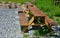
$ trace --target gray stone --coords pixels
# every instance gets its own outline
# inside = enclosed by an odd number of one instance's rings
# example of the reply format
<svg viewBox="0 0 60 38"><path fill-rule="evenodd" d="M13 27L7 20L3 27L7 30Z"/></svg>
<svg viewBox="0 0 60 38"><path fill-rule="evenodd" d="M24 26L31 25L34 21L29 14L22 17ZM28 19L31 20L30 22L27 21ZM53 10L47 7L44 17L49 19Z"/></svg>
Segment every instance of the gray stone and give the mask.
<svg viewBox="0 0 60 38"><path fill-rule="evenodd" d="M18 15L18 9L4 9L0 8L0 38L20 38L21 36L20 31L21 33L20 27ZM17 13L14 12L17 11ZM15 18L16 17L18 18Z"/></svg>

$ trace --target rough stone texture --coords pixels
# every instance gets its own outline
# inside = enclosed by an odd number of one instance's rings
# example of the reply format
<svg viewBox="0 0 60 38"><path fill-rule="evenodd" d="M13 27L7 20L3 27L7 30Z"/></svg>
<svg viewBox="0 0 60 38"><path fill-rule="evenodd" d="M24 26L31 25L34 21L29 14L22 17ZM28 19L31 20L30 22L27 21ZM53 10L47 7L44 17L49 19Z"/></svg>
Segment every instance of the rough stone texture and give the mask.
<svg viewBox="0 0 60 38"><path fill-rule="evenodd" d="M0 38L23 38L20 36L23 36L19 33L21 32L20 27L18 15L17 11L19 10L15 9L4 9L0 8Z"/></svg>

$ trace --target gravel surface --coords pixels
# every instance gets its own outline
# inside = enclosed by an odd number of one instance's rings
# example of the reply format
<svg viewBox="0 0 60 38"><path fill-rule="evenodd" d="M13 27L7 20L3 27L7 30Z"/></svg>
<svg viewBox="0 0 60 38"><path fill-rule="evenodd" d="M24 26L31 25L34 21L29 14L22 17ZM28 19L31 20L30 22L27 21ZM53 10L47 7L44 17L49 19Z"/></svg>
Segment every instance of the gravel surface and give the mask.
<svg viewBox="0 0 60 38"><path fill-rule="evenodd" d="M18 14L17 12L19 11L16 9L0 9L0 38L22 38L22 35L20 34L21 30L20 31L21 28L20 27Z"/></svg>

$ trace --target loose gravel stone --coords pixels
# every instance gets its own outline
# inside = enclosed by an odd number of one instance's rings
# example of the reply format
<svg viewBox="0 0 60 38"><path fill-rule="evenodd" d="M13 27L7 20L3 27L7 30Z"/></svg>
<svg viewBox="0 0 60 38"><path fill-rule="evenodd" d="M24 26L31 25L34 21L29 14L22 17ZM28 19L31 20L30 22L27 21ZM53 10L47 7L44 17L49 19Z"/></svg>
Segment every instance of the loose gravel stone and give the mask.
<svg viewBox="0 0 60 38"><path fill-rule="evenodd" d="M21 34L19 33L21 32L20 27L18 15L18 9L4 9L0 8L0 38L21 38Z"/></svg>

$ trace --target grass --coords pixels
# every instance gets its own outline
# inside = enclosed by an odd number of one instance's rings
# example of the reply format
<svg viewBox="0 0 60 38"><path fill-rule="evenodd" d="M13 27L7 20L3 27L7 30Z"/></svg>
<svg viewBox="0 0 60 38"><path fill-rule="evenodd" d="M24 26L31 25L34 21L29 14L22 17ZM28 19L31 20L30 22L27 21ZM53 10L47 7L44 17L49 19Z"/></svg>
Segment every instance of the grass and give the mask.
<svg viewBox="0 0 60 38"><path fill-rule="evenodd" d="M48 16L52 19L53 19L53 17L57 16L55 15L59 16L60 14L60 6L58 6L54 5L53 0L36 0L35 3L36 6L41 10ZM58 23L58 20L57 22L59 25L60 23ZM60 21L60 20L59 19L59 21Z"/></svg>
<svg viewBox="0 0 60 38"><path fill-rule="evenodd" d="M40 27L43 29L37 30L35 31L34 35L37 36L42 35L43 36L47 34L48 33L50 33L50 31L47 26L42 26L44 27Z"/></svg>
<svg viewBox="0 0 60 38"><path fill-rule="evenodd" d="M0 2L3 1L7 2L6 3L10 1L12 2L19 3L23 3L27 1L29 0L26 0L0 0ZM32 1L30 0L28 1Z"/></svg>

